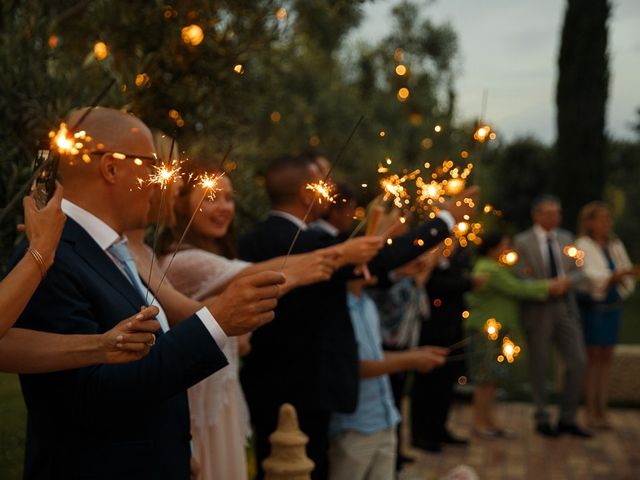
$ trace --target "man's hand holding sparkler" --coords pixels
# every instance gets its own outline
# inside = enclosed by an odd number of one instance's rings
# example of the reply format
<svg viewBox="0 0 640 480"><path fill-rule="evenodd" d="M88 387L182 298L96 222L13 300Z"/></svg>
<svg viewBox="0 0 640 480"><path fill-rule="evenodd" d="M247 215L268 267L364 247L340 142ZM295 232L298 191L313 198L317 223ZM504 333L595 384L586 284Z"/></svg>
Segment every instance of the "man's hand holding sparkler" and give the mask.
<svg viewBox="0 0 640 480"><path fill-rule="evenodd" d="M558 297L564 295L571 286L571 279L568 277L560 277L549 280L549 295L553 297Z"/></svg>
<svg viewBox="0 0 640 480"><path fill-rule="evenodd" d="M286 266L282 271L286 276L286 281L281 290L282 294L300 286L308 285L319 282L328 281L338 266L339 252L333 248L322 248L309 253L291 256Z"/></svg>
<svg viewBox="0 0 640 480"><path fill-rule="evenodd" d="M363 236L361 237L353 238L345 241L333 247L330 247L325 250L332 250L337 256L336 260L338 267L350 264L358 265L367 263L381 250L384 245L384 238L380 236Z"/></svg>
<svg viewBox="0 0 640 480"><path fill-rule="evenodd" d="M207 307L227 336L238 336L250 332L272 320L275 315L273 311L277 305L277 300L286 281L285 275L279 272L271 271L265 271L241 278L233 282L219 295L213 299Z"/></svg>
<svg viewBox="0 0 640 480"><path fill-rule="evenodd" d="M142 308L141 312L127 319L123 320L110 330L99 336L100 347L100 351L103 352L104 357L101 363L111 364L126 363L140 359L147 355L150 349L155 343L155 334L160 328L160 324L155 318L158 313L158 308L154 306Z"/></svg>
<svg viewBox="0 0 640 480"><path fill-rule="evenodd" d="M420 346L406 352L409 364L409 369L417 371L422 373L426 373L440 366L444 365L449 349L444 347L432 346Z"/></svg>
<svg viewBox="0 0 640 480"><path fill-rule="evenodd" d="M18 230L25 232L29 242L29 247L37 253L42 261L41 268L48 269L54 261L54 255L62 233L66 218L61 208L61 203L63 196L63 187L57 182L55 193L49 202L42 209L38 209L35 200L33 196L24 197L23 203L24 207L24 215L25 221L24 225L18 225Z"/></svg>

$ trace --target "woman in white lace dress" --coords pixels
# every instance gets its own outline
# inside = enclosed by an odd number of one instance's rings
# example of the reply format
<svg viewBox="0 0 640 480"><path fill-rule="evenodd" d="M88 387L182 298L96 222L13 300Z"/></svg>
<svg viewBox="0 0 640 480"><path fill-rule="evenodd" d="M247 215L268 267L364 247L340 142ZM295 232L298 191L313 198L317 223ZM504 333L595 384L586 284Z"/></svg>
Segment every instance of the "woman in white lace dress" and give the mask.
<svg viewBox="0 0 640 480"><path fill-rule="evenodd" d="M222 350L229 362L228 366L194 386L188 390L191 416L191 428L193 439L193 454L199 466L200 473L199 478L203 480L215 479L242 480L247 478L247 467L245 457L245 443L250 434L249 414L238 377L239 342L237 337L230 337ZM216 254L197 248L186 248L178 253L167 276L176 289L195 300L203 300L213 292L217 291L250 264L237 260L231 260ZM166 267L169 257L164 257L160 265Z"/></svg>
<svg viewBox="0 0 640 480"><path fill-rule="evenodd" d="M215 197L204 201L200 212L195 218L184 243L171 262L171 257L176 243L202 197L202 189L185 186L177 198L175 207L176 225L171 229L174 242L164 249L165 255L160 258L160 266L164 269L172 262L166 277L175 289L196 301L201 301L222 291L234 278L267 269L280 270L283 261L282 257L257 264L252 264L235 259L235 241L231 226L234 214L234 203L232 185L227 176L220 178L220 188ZM248 410L238 377L240 350L249 348L248 338L230 337L223 351L229 361L228 366L189 389L189 396L193 442L193 454L199 467L198 480L247 480L246 443L251 431ZM291 256L284 271L288 281L283 287L283 292L294 287L329 279L335 265L334 259L336 254L329 249L304 255Z"/></svg>

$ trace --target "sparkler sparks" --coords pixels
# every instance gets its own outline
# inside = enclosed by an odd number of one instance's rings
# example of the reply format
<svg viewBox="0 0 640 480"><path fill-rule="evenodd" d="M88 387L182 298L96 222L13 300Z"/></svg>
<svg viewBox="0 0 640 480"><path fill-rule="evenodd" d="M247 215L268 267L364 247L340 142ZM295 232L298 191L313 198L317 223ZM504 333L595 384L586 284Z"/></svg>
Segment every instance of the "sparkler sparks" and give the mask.
<svg viewBox="0 0 640 480"><path fill-rule="evenodd" d="M141 184L154 185L159 185L163 190L176 179L179 175L181 168L178 164L177 160L172 160L171 163L165 163L159 166L153 166L154 171L149 176L147 180L145 180L138 178L138 182Z"/></svg>
<svg viewBox="0 0 640 480"><path fill-rule="evenodd" d="M445 191L447 195L454 196L460 193L464 190L465 186L465 181L460 178L452 178L451 180L447 181Z"/></svg>
<svg viewBox="0 0 640 480"><path fill-rule="evenodd" d="M411 204L411 196L403 184L408 180L414 179L421 171L417 169L401 177L397 174L393 174L380 180L380 184L384 192L383 200L386 201L392 198L395 206L399 208L404 208Z"/></svg>
<svg viewBox="0 0 640 480"><path fill-rule="evenodd" d="M488 125L481 125L474 133L473 138L480 143L484 143L487 138L493 139L495 138L495 134L491 136L492 132L492 128Z"/></svg>
<svg viewBox="0 0 640 480"><path fill-rule="evenodd" d="M197 185L201 187L205 192L203 199L207 197L212 201L215 197L216 193L219 189L218 186L219 180L225 173L215 174L209 174L205 172L197 177Z"/></svg>
<svg viewBox="0 0 640 480"><path fill-rule="evenodd" d="M520 352L521 348L517 345L507 336L503 337L502 352L497 358L497 361L503 363L505 360L509 363L513 363Z"/></svg>
<svg viewBox="0 0 640 480"><path fill-rule="evenodd" d="M485 323L484 330L487 334L488 338L493 341L497 340L502 326L499 321L498 323L495 318L489 318Z"/></svg>
<svg viewBox="0 0 640 480"><path fill-rule="evenodd" d="M315 192L318 202L322 204L323 199L328 203L336 203L335 185L321 180L314 183L310 183L306 185L306 189Z"/></svg>
<svg viewBox="0 0 640 480"><path fill-rule="evenodd" d="M219 179L225 174L210 174L205 172L197 177L197 186L200 186L204 191L203 195L200 200L184 230L183 233L178 242L167 266L155 291L159 292L162 285L177 253L180 249L193 222L198 212L200 212L202 204L207 197L211 200L215 199L215 194L218 190L218 185Z"/></svg>
<svg viewBox="0 0 640 480"><path fill-rule="evenodd" d="M563 249L563 254L570 258L574 260L576 264L576 266L581 267L584 265L584 257L585 253L574 245L566 245Z"/></svg>
<svg viewBox="0 0 640 480"><path fill-rule="evenodd" d="M482 224L478 222L471 223L466 221L458 223L454 228L453 232L459 243L461 247L467 247L470 242L476 244L481 243L480 235L482 231Z"/></svg>
<svg viewBox="0 0 640 480"><path fill-rule="evenodd" d="M52 147L57 150L61 154L77 155L84 146L80 140L86 139L86 134L84 131L76 132L73 136L69 131L66 123L62 122L58 130L49 132L49 136L51 140Z"/></svg>
<svg viewBox="0 0 640 480"><path fill-rule="evenodd" d="M499 257L499 262L504 265L508 266L512 266L516 264L518 261L519 257L517 253L513 250L505 250Z"/></svg>

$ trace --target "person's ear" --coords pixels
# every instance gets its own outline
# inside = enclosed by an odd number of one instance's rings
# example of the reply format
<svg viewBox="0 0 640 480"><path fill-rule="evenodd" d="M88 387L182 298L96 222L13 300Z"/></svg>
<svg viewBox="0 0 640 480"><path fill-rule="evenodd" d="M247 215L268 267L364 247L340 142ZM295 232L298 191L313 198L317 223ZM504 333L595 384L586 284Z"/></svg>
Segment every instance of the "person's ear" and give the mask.
<svg viewBox="0 0 640 480"><path fill-rule="evenodd" d="M102 176L107 183L111 184L115 184L116 180L117 163L118 161L110 154L104 154L99 161L99 169Z"/></svg>

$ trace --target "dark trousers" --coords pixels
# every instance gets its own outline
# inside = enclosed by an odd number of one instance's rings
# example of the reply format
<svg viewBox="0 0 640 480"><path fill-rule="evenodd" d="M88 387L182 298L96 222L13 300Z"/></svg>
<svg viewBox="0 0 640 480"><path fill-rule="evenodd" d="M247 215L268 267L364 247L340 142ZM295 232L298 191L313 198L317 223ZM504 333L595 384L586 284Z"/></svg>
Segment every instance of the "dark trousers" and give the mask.
<svg viewBox="0 0 640 480"><path fill-rule="evenodd" d="M327 480L328 472L328 448L329 444L328 431L330 412L319 410L307 410L296 407L300 428L309 438L309 442L306 447L307 456L316 464L311 476L312 480ZM275 430L277 426L278 409L257 409L251 411L252 421L254 431L258 472L256 479L263 480L264 474L262 463L270 454L271 448L269 437Z"/></svg>
<svg viewBox="0 0 640 480"><path fill-rule="evenodd" d="M413 442L416 446L422 443L439 443L446 431L446 423L454 395L453 391L455 382L449 364L425 374L416 373L414 377L411 399L411 421Z"/></svg>
<svg viewBox="0 0 640 480"><path fill-rule="evenodd" d="M396 464L398 468L400 467L401 449L401 437L402 425L404 420L402 414L402 399L404 398L407 375L404 371L396 374L389 375L395 405L401 415L401 420L396 429L397 440L396 445ZM385 350L389 350L402 351L399 349L389 348L385 347Z"/></svg>

